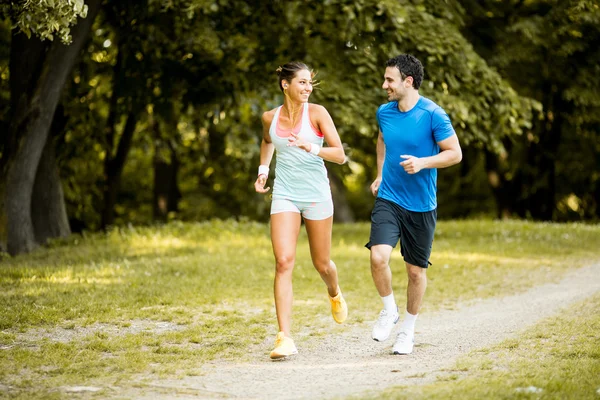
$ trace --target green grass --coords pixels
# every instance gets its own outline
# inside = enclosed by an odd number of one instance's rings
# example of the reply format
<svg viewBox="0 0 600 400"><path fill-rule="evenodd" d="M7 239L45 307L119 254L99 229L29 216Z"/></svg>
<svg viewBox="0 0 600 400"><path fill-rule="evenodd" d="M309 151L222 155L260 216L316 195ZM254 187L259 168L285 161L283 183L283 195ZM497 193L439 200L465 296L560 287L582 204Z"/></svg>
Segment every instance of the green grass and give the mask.
<svg viewBox="0 0 600 400"><path fill-rule="evenodd" d="M378 394L372 398L403 399L548 399L574 400L600 398L600 306L600 294L592 298L573 306L556 316L545 320L528 330L517 339L508 340L494 347L475 351L459 360L453 370L449 371L435 383L427 386L409 386L394 388Z"/></svg>
<svg viewBox="0 0 600 400"><path fill-rule="evenodd" d="M1 385L11 386L10 394L26 398L53 398L54 388L65 385L124 385L132 375L181 376L197 374L198 365L214 359L246 359L253 347L274 336L277 330L272 295L274 268L268 225L250 222L212 221L194 224L174 222L162 227L133 227L113 230L106 234L87 234L83 237L74 236L28 255L11 258L6 256L0 261L0 398L4 392ZM568 270L599 260L600 226L578 224L542 224L525 222L449 221L439 222L428 276L429 284L423 312L455 307L477 299L516 293L534 285L559 280ZM381 305L370 276L368 251L364 247L369 235L369 224L335 225L332 256L338 266L341 286L352 311L348 324L356 324L373 318ZM323 333L330 325L325 287L310 261L306 236L301 234L293 280L295 295L293 329L298 342ZM391 260L397 297L402 302L406 278L400 254L396 249Z"/></svg>

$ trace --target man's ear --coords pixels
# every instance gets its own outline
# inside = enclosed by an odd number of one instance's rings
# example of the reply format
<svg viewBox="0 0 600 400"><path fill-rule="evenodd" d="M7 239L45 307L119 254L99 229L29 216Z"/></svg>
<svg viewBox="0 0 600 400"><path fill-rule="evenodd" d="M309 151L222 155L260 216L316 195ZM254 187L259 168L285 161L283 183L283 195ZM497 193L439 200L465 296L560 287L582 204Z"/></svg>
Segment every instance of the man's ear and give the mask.
<svg viewBox="0 0 600 400"><path fill-rule="evenodd" d="M408 76L405 81L405 83L408 83L408 86L406 87L411 87L413 86L413 82L414 80L412 76Z"/></svg>

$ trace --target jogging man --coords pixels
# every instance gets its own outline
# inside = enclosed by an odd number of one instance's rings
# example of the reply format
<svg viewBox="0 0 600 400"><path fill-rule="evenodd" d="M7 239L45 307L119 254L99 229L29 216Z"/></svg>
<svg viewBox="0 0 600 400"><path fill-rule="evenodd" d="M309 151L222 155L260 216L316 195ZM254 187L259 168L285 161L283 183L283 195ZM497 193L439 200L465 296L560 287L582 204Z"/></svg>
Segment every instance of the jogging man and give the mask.
<svg viewBox="0 0 600 400"><path fill-rule="evenodd" d="M462 153L457 136L446 112L431 100L420 95L419 88L423 79L423 67L420 61L412 55L402 54L387 61L382 88L387 91L389 102L379 107L376 114L379 130L377 145L377 177L371 186L371 191L376 198L371 217L370 241L365 245L370 251L371 274L384 306L372 331L372 338L377 341L387 340L399 318L399 314L392 288L392 275L389 263L392 252L399 240L408 278L406 313L393 348L393 354L410 354L413 350L415 324L427 285L426 273L429 262L437 216L437 168L449 167L462 161Z"/></svg>

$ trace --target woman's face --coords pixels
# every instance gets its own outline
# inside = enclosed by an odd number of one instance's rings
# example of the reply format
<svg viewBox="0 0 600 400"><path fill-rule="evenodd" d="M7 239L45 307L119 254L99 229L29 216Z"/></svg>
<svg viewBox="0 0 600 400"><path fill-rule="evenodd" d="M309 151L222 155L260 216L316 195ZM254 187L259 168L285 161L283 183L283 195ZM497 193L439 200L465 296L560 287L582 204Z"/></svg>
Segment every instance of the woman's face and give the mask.
<svg viewBox="0 0 600 400"><path fill-rule="evenodd" d="M310 71L304 69L297 72L295 77L293 78L291 82L283 81L285 94L290 97L290 99L294 101L303 103L308 101L309 97L312 92L313 88L312 83L312 76ZM284 86L287 85L287 88Z"/></svg>

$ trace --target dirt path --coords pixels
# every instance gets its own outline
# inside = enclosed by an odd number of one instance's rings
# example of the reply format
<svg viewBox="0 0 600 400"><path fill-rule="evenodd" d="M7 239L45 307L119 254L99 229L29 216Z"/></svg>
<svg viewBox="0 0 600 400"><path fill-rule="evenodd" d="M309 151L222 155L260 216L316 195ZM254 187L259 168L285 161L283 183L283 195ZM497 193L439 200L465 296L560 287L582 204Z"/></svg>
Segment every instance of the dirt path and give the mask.
<svg viewBox="0 0 600 400"><path fill-rule="evenodd" d="M561 308L590 296L600 291L600 263L576 270L557 284L548 284L533 288L524 293L504 298L484 300L474 305L456 310L421 316L417 324L415 352L409 356L395 356L391 354L392 337L382 344L369 339L372 321L367 321L341 335L320 338L302 348L295 358L281 362L272 362L266 358L271 343L265 344L256 355L254 362L239 364L216 361L203 367L203 375L175 381L158 381L149 386L118 394L127 398L146 399L200 399L229 398L252 399L328 399L359 394L366 391L383 389L395 385L428 383L436 378L442 368L451 367L458 357L474 349L485 347L514 336L520 331L544 318L559 312Z"/></svg>

